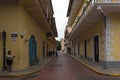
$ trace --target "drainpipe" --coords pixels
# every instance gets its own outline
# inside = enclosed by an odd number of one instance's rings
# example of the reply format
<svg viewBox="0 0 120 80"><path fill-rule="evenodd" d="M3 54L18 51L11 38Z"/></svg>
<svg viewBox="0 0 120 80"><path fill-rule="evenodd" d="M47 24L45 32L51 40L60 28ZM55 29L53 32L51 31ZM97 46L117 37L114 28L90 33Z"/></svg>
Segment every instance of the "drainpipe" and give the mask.
<svg viewBox="0 0 120 80"><path fill-rule="evenodd" d="M4 31L2 32L3 42L3 62L2 71L5 71L6 69L6 57L5 59L6 55L6 32Z"/></svg>

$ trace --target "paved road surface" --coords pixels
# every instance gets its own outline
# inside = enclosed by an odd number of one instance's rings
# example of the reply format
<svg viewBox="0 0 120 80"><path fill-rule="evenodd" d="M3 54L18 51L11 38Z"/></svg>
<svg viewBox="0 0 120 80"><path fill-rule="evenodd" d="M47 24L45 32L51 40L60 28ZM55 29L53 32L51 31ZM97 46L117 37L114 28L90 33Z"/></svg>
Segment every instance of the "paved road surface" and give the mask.
<svg viewBox="0 0 120 80"><path fill-rule="evenodd" d="M60 53L59 54L57 58L56 58L47 65L42 71L35 74L20 78L1 78L0 80L120 80L120 77L114 77L108 76L97 74L94 72L90 70L78 62L76 61L72 58L67 55Z"/></svg>

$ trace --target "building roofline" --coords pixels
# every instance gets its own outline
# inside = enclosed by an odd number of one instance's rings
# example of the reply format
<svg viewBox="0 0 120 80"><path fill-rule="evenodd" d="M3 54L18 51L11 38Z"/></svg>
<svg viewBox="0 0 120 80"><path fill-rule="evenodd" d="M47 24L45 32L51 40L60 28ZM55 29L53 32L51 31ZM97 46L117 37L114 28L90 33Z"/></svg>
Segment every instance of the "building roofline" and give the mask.
<svg viewBox="0 0 120 80"><path fill-rule="evenodd" d="M69 3L67 14L67 17L71 15L70 14L72 6L74 0L70 0Z"/></svg>
<svg viewBox="0 0 120 80"><path fill-rule="evenodd" d="M50 3L53 14L54 14L53 5L51 0L50 1Z"/></svg>

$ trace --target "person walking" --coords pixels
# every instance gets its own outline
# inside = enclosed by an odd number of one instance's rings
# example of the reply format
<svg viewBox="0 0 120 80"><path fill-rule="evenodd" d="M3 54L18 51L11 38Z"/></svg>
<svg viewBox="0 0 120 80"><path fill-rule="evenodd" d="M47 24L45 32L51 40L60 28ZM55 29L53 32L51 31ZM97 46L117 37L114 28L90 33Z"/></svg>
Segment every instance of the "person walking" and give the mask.
<svg viewBox="0 0 120 80"><path fill-rule="evenodd" d="M12 66L13 60L15 57L16 56L12 56L11 51L8 51L7 55L6 55L7 67L8 72L11 72L12 70Z"/></svg>

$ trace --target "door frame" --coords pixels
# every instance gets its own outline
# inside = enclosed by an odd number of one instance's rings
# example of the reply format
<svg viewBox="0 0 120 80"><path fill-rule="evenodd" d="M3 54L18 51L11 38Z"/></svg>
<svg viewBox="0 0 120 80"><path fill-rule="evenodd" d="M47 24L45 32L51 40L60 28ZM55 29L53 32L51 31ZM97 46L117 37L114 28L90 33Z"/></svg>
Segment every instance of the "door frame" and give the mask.
<svg viewBox="0 0 120 80"><path fill-rule="evenodd" d="M43 59L45 58L45 41L42 42L42 47Z"/></svg>
<svg viewBox="0 0 120 80"><path fill-rule="evenodd" d="M80 42L78 42L78 56L80 56Z"/></svg>
<svg viewBox="0 0 120 80"><path fill-rule="evenodd" d="M87 58L87 40L84 40L84 58Z"/></svg>
<svg viewBox="0 0 120 80"><path fill-rule="evenodd" d="M97 34L93 36L93 61L99 63L100 58L99 53L100 55L100 36ZM94 42L95 37L98 37L98 43L97 48L98 46L98 50L97 53L98 51L98 56L94 56L96 55L95 50L95 40ZM97 62L96 57L98 57L98 61Z"/></svg>

